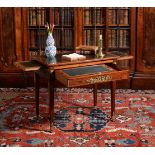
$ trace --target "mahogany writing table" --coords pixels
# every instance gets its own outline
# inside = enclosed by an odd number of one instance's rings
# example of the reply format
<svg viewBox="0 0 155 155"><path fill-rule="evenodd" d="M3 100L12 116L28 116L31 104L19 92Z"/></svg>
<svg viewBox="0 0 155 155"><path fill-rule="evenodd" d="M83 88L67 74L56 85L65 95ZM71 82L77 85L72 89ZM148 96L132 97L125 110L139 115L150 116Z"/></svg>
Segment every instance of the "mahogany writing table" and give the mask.
<svg viewBox="0 0 155 155"><path fill-rule="evenodd" d="M46 77L48 81L49 112L50 120L50 127L52 127L54 114L54 96L55 80L57 80L62 83L65 87L75 87L80 86L93 85L94 106L97 106L97 84L105 82L110 82L111 90L111 118L112 120L115 112L115 96L116 82L117 80L128 79L129 75L129 71L127 70L123 70L119 69L116 65L117 61L128 59L132 59L134 57L130 56L120 57L121 56L110 54L106 54L104 58L97 58L93 55L88 55L85 60L69 62L61 59L62 55L58 54L54 59L49 59L43 56L39 56L33 57L31 61L27 62L17 62L16 65L20 68L25 71L34 71L34 80L36 108L36 112L37 118L39 115L39 82L40 76Z"/></svg>

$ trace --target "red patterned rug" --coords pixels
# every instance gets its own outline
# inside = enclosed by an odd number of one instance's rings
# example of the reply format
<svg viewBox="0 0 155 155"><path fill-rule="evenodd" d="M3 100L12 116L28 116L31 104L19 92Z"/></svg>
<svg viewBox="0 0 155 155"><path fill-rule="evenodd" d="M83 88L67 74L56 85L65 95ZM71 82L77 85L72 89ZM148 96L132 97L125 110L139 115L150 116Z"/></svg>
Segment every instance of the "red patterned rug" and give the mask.
<svg viewBox="0 0 155 155"><path fill-rule="evenodd" d="M94 147L115 146L119 147L130 146L134 147L155 146L155 91L151 90L138 91L130 90L117 90L116 95L116 118L114 123L109 120L110 112L110 93L108 89L104 90L98 90L98 107L92 107L93 103L93 95L91 89L64 89L62 88L56 89L55 98L55 111L54 125L51 132L48 132L49 128L48 107L48 95L46 89L40 89L40 107L41 111L39 120L36 119L35 114L35 107L33 90L32 88L22 89L13 89L0 89L0 146L51 146L56 147L60 146L71 147Z"/></svg>

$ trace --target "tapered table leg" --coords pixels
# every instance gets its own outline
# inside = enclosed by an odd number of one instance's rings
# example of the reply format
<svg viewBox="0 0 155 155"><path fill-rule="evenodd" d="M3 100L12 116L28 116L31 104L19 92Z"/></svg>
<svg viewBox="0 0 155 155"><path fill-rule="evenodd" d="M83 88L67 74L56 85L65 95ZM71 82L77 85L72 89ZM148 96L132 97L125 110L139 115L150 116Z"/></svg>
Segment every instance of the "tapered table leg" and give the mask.
<svg viewBox="0 0 155 155"><path fill-rule="evenodd" d="M94 102L94 106L97 106L97 84L94 84L93 87L93 96Z"/></svg>
<svg viewBox="0 0 155 155"><path fill-rule="evenodd" d="M40 78L37 72L34 72L34 82L35 92L35 96L36 110L36 115L38 119L39 117L39 80Z"/></svg>
<svg viewBox="0 0 155 155"><path fill-rule="evenodd" d="M115 107L115 95L116 85L116 81L111 81L110 85L111 83L111 120L114 121Z"/></svg>
<svg viewBox="0 0 155 155"><path fill-rule="evenodd" d="M50 74L48 81L48 86L49 100L49 109L50 123L50 132L52 127L53 126L54 116L54 81L51 77L51 76Z"/></svg>

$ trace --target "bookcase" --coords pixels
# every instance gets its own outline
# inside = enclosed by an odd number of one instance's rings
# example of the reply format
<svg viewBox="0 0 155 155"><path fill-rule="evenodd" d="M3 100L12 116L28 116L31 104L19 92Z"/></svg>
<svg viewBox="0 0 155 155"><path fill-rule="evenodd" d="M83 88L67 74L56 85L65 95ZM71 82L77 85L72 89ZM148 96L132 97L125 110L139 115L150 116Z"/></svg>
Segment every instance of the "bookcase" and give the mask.
<svg viewBox="0 0 155 155"><path fill-rule="evenodd" d="M76 8L70 8L67 7L63 8L28 8L28 18L29 46L30 51L37 51L41 52L44 51L47 34L45 26L47 22L54 25L54 29L53 34L58 52L61 52L65 50L74 50L76 46L81 45L98 45L98 41L99 35L102 35L103 41L102 46L103 44L103 52L107 53L108 52L113 52L116 54L121 54L126 55L131 54L131 39L133 39L132 32L131 15L132 9L127 7L117 8L90 7Z"/></svg>

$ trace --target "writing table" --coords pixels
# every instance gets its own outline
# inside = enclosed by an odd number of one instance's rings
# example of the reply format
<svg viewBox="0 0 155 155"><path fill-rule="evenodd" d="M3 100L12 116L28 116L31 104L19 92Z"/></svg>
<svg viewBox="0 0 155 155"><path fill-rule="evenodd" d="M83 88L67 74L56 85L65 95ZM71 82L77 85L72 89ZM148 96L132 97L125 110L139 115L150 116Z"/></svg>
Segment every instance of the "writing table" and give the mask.
<svg viewBox="0 0 155 155"><path fill-rule="evenodd" d="M34 56L31 61L27 61L19 62L16 63L16 66L20 68L24 71L33 71L34 73L34 78L35 96L36 108L36 112L37 118L39 115L39 83L40 77L44 77L47 79L48 83L48 89L49 105L50 127L52 127L54 115L54 96L55 80L57 80L62 83L65 87L75 87L80 86L93 85L94 106L97 106L97 85L104 82L110 82L111 94L111 119L113 119L115 111L115 97L116 81L119 80L128 79L129 77L129 71L127 70L122 70L117 67L117 61L119 61L133 58L133 56L124 56L122 57L117 55L111 54L106 54L104 58L97 58L93 55L87 55L85 60L69 62L61 59L62 54L58 54L54 59L49 59L43 56Z"/></svg>

